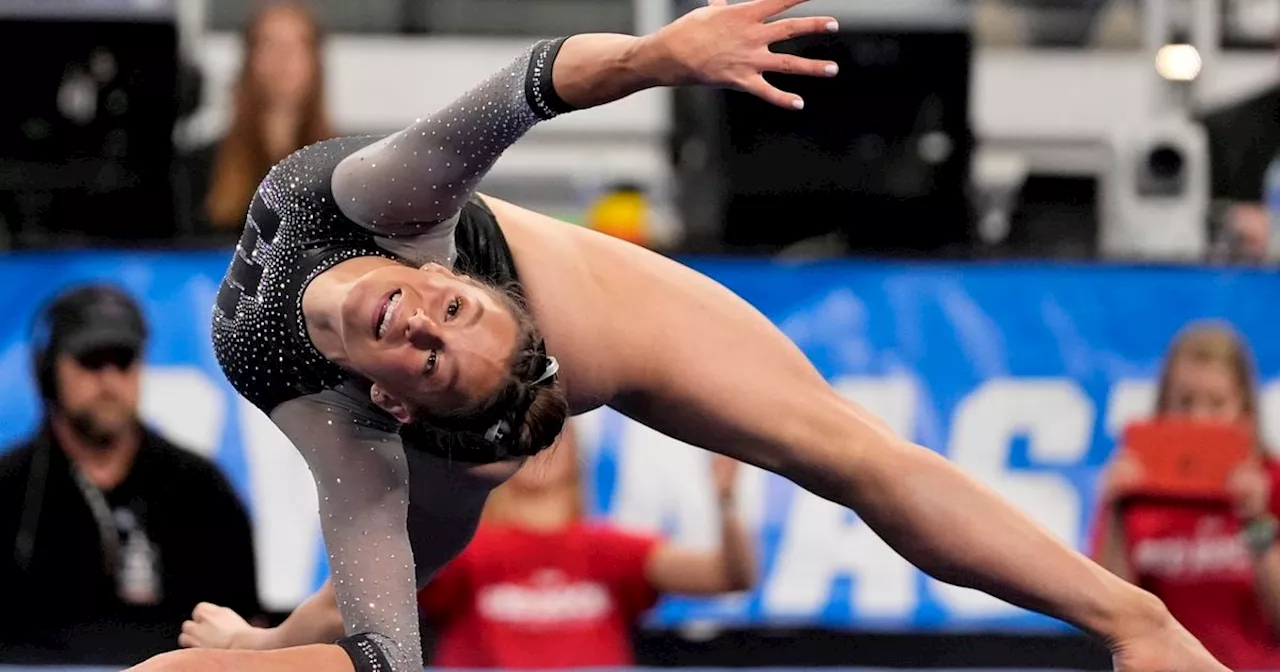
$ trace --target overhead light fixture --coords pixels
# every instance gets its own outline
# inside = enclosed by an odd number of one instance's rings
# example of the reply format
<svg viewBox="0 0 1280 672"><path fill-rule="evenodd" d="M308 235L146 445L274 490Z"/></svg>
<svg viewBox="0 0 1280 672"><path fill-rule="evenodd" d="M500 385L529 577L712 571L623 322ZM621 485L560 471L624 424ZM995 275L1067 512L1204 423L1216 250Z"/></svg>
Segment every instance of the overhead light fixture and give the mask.
<svg viewBox="0 0 1280 672"><path fill-rule="evenodd" d="M1200 73L1203 65L1202 58L1195 46L1188 44L1167 44L1159 49L1156 55L1155 64L1157 72L1164 79L1177 82L1189 82L1195 80Z"/></svg>

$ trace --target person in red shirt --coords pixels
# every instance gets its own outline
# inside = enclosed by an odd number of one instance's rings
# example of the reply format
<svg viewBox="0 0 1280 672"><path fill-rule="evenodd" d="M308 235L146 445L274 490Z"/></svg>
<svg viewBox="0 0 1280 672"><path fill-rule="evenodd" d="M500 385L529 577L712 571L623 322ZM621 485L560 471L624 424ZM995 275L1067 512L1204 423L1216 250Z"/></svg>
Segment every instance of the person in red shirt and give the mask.
<svg viewBox="0 0 1280 672"><path fill-rule="evenodd" d="M1125 499L1143 477L1138 461L1122 447L1104 472L1092 547L1094 558L1113 573L1145 588L1163 600L1174 617L1201 641L1221 662L1235 670L1280 669L1280 551L1276 544L1280 497L1273 486L1280 475L1280 467L1257 442L1256 457L1236 470L1228 485L1229 503L1183 502ZM1161 374L1156 415L1209 422L1240 423L1253 427L1257 436L1258 406L1253 366L1245 342L1229 327L1204 322L1187 327L1173 342Z"/></svg>
<svg viewBox="0 0 1280 672"><path fill-rule="evenodd" d="M555 447L532 459L513 478L492 493L474 540L419 593L420 615L437 629L438 637L433 666L452 668L547 668L624 667L634 664L630 629L663 593L709 595L750 589L756 579L753 548L733 511L737 462L717 455L712 460L721 524L720 547L707 551L680 547L653 536L624 531L606 523L589 522L583 515L577 447L572 433L567 431ZM180 643L185 647L271 649L332 641L344 634L332 588L327 583L277 628L255 628L229 608L200 604L184 625Z"/></svg>

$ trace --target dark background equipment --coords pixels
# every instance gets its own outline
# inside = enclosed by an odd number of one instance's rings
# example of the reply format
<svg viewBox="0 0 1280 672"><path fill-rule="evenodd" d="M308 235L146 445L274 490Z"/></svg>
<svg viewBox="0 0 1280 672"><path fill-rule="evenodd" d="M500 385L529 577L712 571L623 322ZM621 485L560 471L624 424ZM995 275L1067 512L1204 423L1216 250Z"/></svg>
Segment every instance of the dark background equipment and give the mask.
<svg viewBox="0 0 1280 672"><path fill-rule="evenodd" d="M972 39L968 26L897 26L886 28L860 25L833 35L804 38L781 44L776 51L838 61L842 72L834 79L769 76L776 86L803 96L807 108L799 112L778 109L737 91L685 90L676 91L673 147L678 207L687 226L692 249L727 249L738 252L772 252L810 237L837 234L849 251L878 254L938 253L970 241L969 209L965 194L973 143L969 120L969 98Z"/></svg>
<svg viewBox="0 0 1280 672"><path fill-rule="evenodd" d="M0 109L0 225L14 247L33 246L45 241L108 243L108 238L124 242L171 237L175 231L170 179L174 126L178 103L178 30L172 13L142 14L136 11L71 11L55 1L41 11L21 10L22 4L0 7L0 59L11 65L0 76L5 103Z"/></svg>

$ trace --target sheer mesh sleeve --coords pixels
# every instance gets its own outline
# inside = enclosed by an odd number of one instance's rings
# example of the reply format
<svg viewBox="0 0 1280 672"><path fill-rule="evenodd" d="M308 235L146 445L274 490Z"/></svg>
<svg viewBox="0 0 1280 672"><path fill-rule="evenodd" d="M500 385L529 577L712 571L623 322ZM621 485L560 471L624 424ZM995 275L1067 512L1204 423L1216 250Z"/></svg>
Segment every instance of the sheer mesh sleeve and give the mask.
<svg viewBox="0 0 1280 672"><path fill-rule="evenodd" d="M343 160L332 176L333 193L345 216L383 235L420 235L437 223L447 222L457 214L483 178L503 152L540 121L568 110L551 87L551 68L564 39L540 41L512 63L435 114L365 148Z"/></svg>
<svg viewBox="0 0 1280 672"><path fill-rule="evenodd" d="M391 664L393 672L422 670L416 591L467 545L474 534L490 489L513 473L519 462L480 465L444 460L402 445L395 423L371 411L368 401L350 389L328 391L282 404L270 416L305 458L317 485L322 527L330 562L330 571L347 635L369 633Z"/></svg>
<svg viewBox="0 0 1280 672"><path fill-rule="evenodd" d="M414 560L406 528L409 494L409 468L399 438L393 429L363 420L353 410L354 404L335 391L282 403L270 416L303 455L317 484L322 529L330 560L330 571L347 634L373 633L395 672L421 671L422 661L417 610Z"/></svg>

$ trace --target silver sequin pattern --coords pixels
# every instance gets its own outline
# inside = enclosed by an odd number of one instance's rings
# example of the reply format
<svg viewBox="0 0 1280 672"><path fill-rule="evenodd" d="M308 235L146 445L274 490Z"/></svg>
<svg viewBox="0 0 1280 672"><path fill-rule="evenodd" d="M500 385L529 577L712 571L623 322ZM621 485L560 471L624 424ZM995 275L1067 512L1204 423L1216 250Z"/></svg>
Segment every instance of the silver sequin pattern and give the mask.
<svg viewBox="0 0 1280 672"><path fill-rule="evenodd" d="M331 390L285 402L271 416L283 433L297 445L317 484L320 520L329 557L330 574L347 634L369 633L395 671L422 670L416 595L416 569L406 522L410 495L410 469L398 435L382 423L359 420L360 402L335 390Z"/></svg>
<svg viewBox="0 0 1280 672"><path fill-rule="evenodd" d="M233 311L214 310L214 347L225 374L240 393L266 412L288 399L333 387L349 376L318 354L306 334L301 314L302 292L312 278L340 262L359 256L393 256L394 240L423 235L438 223L452 220L501 153L544 117L534 112L525 95L525 79L530 63L545 46L542 42L442 111L386 138L346 138L319 143L299 151L275 167L259 187L259 196L281 222L274 238L250 235L252 216L237 252L262 271L255 289L229 269L222 292L242 292ZM440 250L440 261L453 261L453 250ZM257 239L250 249L245 249L249 239Z"/></svg>
<svg viewBox="0 0 1280 672"><path fill-rule="evenodd" d="M301 315L302 292L313 277L342 261L359 256L389 256L375 244L373 235L347 221L328 200L332 200L323 184L332 172L332 166L356 147L366 147L371 139L348 138L321 143L301 150L272 169L258 189L259 206L250 215L230 269L224 279L213 317L213 348L225 375L239 393L266 412L285 401L338 385L351 376L326 360L311 346ZM278 224L257 221L274 219ZM225 310L234 299L234 309Z"/></svg>
<svg viewBox="0 0 1280 672"><path fill-rule="evenodd" d="M458 211L504 150L550 114L537 114L526 99L526 77L530 72L530 63L549 47L544 42L430 118L424 119L358 153L354 161L347 162L334 174L334 192L341 195L339 205L353 220L364 222L383 235L398 236L416 235Z"/></svg>
<svg viewBox="0 0 1280 672"><path fill-rule="evenodd" d="M275 167L259 187L258 198L213 312L213 343L218 362L236 390L273 418L306 459L322 497L321 519L347 633L375 632L395 672L421 669L412 554L408 551L405 518L409 481L403 450L393 429L361 417L359 404L316 403L352 377L319 354L308 339L301 311L302 293L312 278L342 261L359 256L392 256L378 241L419 235L456 215L503 151L548 115L531 109L525 89L530 63L548 48L545 41L438 113L386 138L347 138L323 142L299 151ZM310 412L293 411L301 404Z"/></svg>

